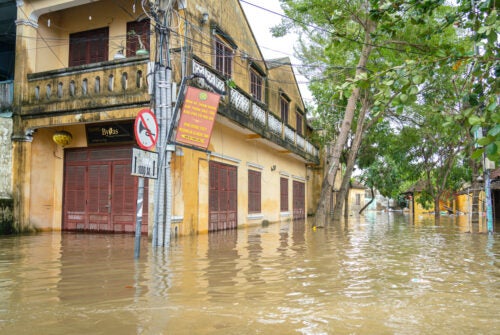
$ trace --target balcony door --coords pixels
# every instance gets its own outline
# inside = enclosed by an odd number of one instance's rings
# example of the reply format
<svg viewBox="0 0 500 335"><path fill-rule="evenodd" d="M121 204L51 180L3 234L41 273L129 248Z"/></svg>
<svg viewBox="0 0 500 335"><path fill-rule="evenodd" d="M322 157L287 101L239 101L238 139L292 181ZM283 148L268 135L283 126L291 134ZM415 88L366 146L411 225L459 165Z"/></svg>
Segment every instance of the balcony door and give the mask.
<svg viewBox="0 0 500 335"><path fill-rule="evenodd" d="M108 27L86 31L70 34L69 57L69 66L75 66L89 64L108 60L109 29Z"/></svg>

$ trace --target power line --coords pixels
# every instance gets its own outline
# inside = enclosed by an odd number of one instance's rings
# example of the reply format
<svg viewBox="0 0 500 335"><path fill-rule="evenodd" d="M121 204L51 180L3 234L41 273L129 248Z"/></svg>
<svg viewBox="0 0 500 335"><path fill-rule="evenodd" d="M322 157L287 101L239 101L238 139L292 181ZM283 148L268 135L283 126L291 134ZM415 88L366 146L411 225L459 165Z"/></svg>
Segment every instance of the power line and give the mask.
<svg viewBox="0 0 500 335"><path fill-rule="evenodd" d="M241 2L278 16L296 23L300 25L312 28L337 37L352 42L362 45L366 45L378 48L390 50L395 51L402 52L402 49L387 46L370 43L366 43L362 41L337 34L325 28L302 21L271 10L244 0L238 0ZM406 50L405 52L420 55L427 55L424 53L414 51L410 51Z"/></svg>

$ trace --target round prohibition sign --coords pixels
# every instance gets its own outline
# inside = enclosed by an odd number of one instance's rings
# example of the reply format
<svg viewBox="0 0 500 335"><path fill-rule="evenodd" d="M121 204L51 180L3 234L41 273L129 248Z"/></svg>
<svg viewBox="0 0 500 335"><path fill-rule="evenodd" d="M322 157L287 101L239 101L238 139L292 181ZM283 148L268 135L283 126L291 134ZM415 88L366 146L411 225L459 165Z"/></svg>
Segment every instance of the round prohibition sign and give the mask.
<svg viewBox="0 0 500 335"><path fill-rule="evenodd" d="M158 124L155 116L150 109L142 109L138 114L135 120L134 131L137 143L139 147L145 150L149 150L153 148L156 144L158 139Z"/></svg>

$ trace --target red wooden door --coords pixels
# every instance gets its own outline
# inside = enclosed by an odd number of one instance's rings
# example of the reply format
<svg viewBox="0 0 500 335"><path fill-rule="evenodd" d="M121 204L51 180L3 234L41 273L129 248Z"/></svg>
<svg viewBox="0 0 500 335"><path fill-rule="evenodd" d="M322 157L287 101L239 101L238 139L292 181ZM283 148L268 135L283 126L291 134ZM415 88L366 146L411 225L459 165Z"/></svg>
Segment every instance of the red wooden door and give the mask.
<svg viewBox="0 0 500 335"><path fill-rule="evenodd" d="M111 177L111 173L109 165L104 162L98 165L88 166L87 185L89 191L85 193L89 196L86 200L87 206L87 222L86 229L93 231L108 231L110 227L110 221L109 219L111 207L110 198L111 200L111 191L110 187Z"/></svg>
<svg viewBox="0 0 500 335"><path fill-rule="evenodd" d="M87 218L86 215L86 203L84 199L86 199L86 184L87 166L77 166L67 165L65 169L64 207L63 229L70 230L77 230L84 229Z"/></svg>
<svg viewBox="0 0 500 335"><path fill-rule="evenodd" d="M233 229L237 227L237 167L215 162L210 162L209 169L209 231L213 231L229 229Z"/></svg>
<svg viewBox="0 0 500 335"><path fill-rule="evenodd" d="M130 175L132 151L130 147L106 147L104 148L86 148L67 151L65 157L65 177L63 216L63 230L75 230L109 232L135 232L137 193L137 178ZM144 200L143 217L141 231L146 234L148 221L147 212L147 182L144 193Z"/></svg>
<svg viewBox="0 0 500 335"><path fill-rule="evenodd" d="M296 219L300 219L305 218L305 184L301 182L297 181L293 181L293 218Z"/></svg>

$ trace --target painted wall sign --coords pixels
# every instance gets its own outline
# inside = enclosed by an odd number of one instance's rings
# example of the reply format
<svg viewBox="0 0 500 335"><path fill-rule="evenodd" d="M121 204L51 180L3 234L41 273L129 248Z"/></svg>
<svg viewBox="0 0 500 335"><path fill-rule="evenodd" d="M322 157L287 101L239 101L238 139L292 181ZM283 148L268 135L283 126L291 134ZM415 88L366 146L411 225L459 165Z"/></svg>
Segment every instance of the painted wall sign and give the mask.
<svg viewBox="0 0 500 335"><path fill-rule="evenodd" d="M94 124L86 125L86 129L87 141L88 145L95 145L115 143L134 142L133 128L133 124L131 121L126 123L110 123Z"/></svg>
<svg viewBox="0 0 500 335"><path fill-rule="evenodd" d="M188 86L177 129L176 138L176 142L202 148L206 150L210 142L211 135L220 99L220 95Z"/></svg>

